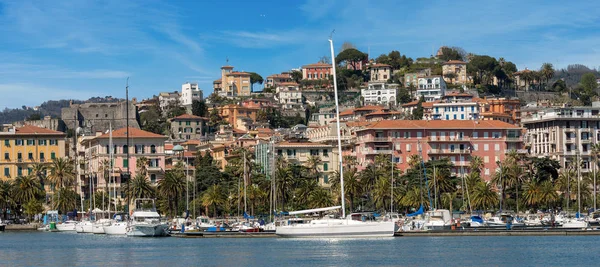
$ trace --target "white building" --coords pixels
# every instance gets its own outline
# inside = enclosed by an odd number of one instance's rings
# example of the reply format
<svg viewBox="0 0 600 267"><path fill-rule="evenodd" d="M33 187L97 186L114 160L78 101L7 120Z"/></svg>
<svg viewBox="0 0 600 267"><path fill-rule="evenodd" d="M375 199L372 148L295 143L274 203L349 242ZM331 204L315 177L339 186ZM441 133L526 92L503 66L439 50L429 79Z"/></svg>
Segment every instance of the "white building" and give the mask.
<svg viewBox="0 0 600 267"><path fill-rule="evenodd" d="M381 104L386 104L395 105L397 102L396 96L398 87L398 84L388 84L384 82L370 82L367 89L361 89L361 96L363 97L364 105Z"/></svg>
<svg viewBox="0 0 600 267"><path fill-rule="evenodd" d="M203 94L201 89L199 88L197 83L191 83L187 82L182 85L180 103L184 106L191 106L193 101L196 100L202 100L203 98Z"/></svg>
<svg viewBox="0 0 600 267"><path fill-rule="evenodd" d="M328 125L335 122L336 120L336 113L332 112L327 112L329 113L313 113L309 119L309 126L321 126Z"/></svg>
<svg viewBox="0 0 600 267"><path fill-rule="evenodd" d="M161 109L161 110L165 111L169 104L176 102L181 99L180 98L180 93L175 91L176 92L161 92L158 97L159 99L159 105Z"/></svg>
<svg viewBox="0 0 600 267"><path fill-rule="evenodd" d="M590 172L594 166L593 159L592 147L600 141L600 102L594 102L591 107L589 106L557 108L550 108L539 110L529 115L525 116L520 120L523 126L527 131L525 143L530 147L530 155L540 157L548 156L560 162L561 168L576 168L578 159L582 162L581 167L581 172Z"/></svg>
<svg viewBox="0 0 600 267"><path fill-rule="evenodd" d="M441 101L432 102L431 118L435 120L476 120L481 119L480 112L480 104L478 101L474 100L472 95L465 93L449 93L443 97Z"/></svg>
<svg viewBox="0 0 600 267"><path fill-rule="evenodd" d="M282 104L282 109L295 109L302 108L303 104L302 97L302 93L299 89L299 84L291 82L286 82L288 83L283 83L279 84L276 88L276 92L278 96L279 103Z"/></svg>
<svg viewBox="0 0 600 267"><path fill-rule="evenodd" d="M426 102L430 102L434 101L439 100L444 96L447 88L446 84L442 76L430 76L428 77L424 77L418 78L418 86L416 92L416 97L419 98L422 96L424 97Z"/></svg>

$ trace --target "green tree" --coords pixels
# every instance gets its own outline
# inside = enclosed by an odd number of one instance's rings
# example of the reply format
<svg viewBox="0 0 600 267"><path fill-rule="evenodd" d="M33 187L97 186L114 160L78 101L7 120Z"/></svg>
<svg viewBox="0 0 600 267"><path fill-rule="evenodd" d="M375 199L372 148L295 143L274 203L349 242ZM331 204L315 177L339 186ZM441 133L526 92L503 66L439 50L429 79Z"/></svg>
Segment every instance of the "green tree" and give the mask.
<svg viewBox="0 0 600 267"><path fill-rule="evenodd" d="M66 158L54 158L49 166L50 170L50 174L48 178L53 184L60 188L64 187L68 187L72 185L75 181L74 161L70 159Z"/></svg>
<svg viewBox="0 0 600 267"><path fill-rule="evenodd" d="M424 95L423 97L422 95L417 104L417 106L412 112L412 119L415 120L421 120L423 119L424 111L422 104L424 101L425 103Z"/></svg>
<svg viewBox="0 0 600 267"><path fill-rule="evenodd" d="M482 209L484 210L489 209L493 209L498 203L498 195L493 191L490 183L480 182L475 187L473 190L473 193L471 197L473 206L478 209Z"/></svg>
<svg viewBox="0 0 600 267"><path fill-rule="evenodd" d="M545 82L545 86L547 86L550 79L552 79L554 76L555 71L552 64L550 63L543 63L540 70L541 76L544 78Z"/></svg>
<svg viewBox="0 0 600 267"><path fill-rule="evenodd" d="M150 198L154 197L154 189L149 180L145 177L139 174L138 174L128 183L124 184L124 188L128 195L129 199L133 200L137 198Z"/></svg>
<svg viewBox="0 0 600 267"><path fill-rule="evenodd" d="M469 74L474 76L474 84L489 84L494 71L498 65L498 63L495 58L485 55L477 55L473 56L467 65L467 71Z"/></svg>
<svg viewBox="0 0 600 267"><path fill-rule="evenodd" d="M158 186L158 194L161 198L165 200L167 204L166 210L167 214L174 217L178 215L179 200L181 197L186 185L184 172L180 168L176 168L165 172L164 178L159 181Z"/></svg>
<svg viewBox="0 0 600 267"><path fill-rule="evenodd" d="M142 130L158 134L166 134L167 124L162 115L162 111L158 105L152 105L144 112L140 112L140 121Z"/></svg>
<svg viewBox="0 0 600 267"><path fill-rule="evenodd" d="M203 100L193 100L192 105L192 114L196 116L205 117L208 115L208 108L206 104Z"/></svg>
<svg viewBox="0 0 600 267"><path fill-rule="evenodd" d="M26 120L28 121L41 120L42 118L42 117L41 113L35 113L31 114L29 117L28 116Z"/></svg>
<svg viewBox="0 0 600 267"><path fill-rule="evenodd" d="M564 80L560 79L556 81L552 84L551 90L557 92L562 93L567 91L567 86Z"/></svg>
<svg viewBox="0 0 600 267"><path fill-rule="evenodd" d="M336 63L339 64L345 63L346 64L351 65L353 70L357 70L358 65L363 61L367 59L367 55L364 53L354 48L348 48L339 53L336 57Z"/></svg>
<svg viewBox="0 0 600 267"><path fill-rule="evenodd" d="M311 206L315 208L326 207L332 206L333 204L332 196L330 191L322 187L318 187L310 193L309 198L309 202Z"/></svg>
<svg viewBox="0 0 600 267"><path fill-rule="evenodd" d="M454 80L457 76L455 73L452 72L444 74L444 77L448 79L450 79L450 83L452 84Z"/></svg>
<svg viewBox="0 0 600 267"><path fill-rule="evenodd" d="M39 182L37 178L33 176L20 176L15 179L13 186L14 188L12 193L13 195L13 200L24 205L33 199L34 200L43 193L40 187Z"/></svg>
<svg viewBox="0 0 600 267"><path fill-rule="evenodd" d="M60 197L56 199L52 208L61 211L63 214L69 211L75 210L78 202L79 200L79 196L73 189L69 188L60 188L57 193Z"/></svg>
<svg viewBox="0 0 600 267"><path fill-rule="evenodd" d="M1 218L6 219L7 211L11 208L11 204L14 203L11 192L13 191L13 187L10 181L0 180L0 210L4 211Z"/></svg>
<svg viewBox="0 0 600 267"><path fill-rule="evenodd" d="M262 76L254 72L249 72L250 75L251 91L253 91L253 87L255 83L261 84L265 81L264 80Z"/></svg>
<svg viewBox="0 0 600 267"><path fill-rule="evenodd" d="M412 98L410 94L406 88L402 87L398 89L396 94L396 98L399 104L404 104L408 103L412 101Z"/></svg>
<svg viewBox="0 0 600 267"><path fill-rule="evenodd" d="M23 206L24 210L24 213L29 216L29 221L31 221L34 215L39 214L43 211L42 203L37 200L32 198Z"/></svg>
<svg viewBox="0 0 600 267"><path fill-rule="evenodd" d="M595 95L596 93L595 91L598 86L597 80L596 76L592 73L587 73L582 76L582 77L580 81L580 85L584 93L590 95Z"/></svg>
<svg viewBox="0 0 600 267"><path fill-rule="evenodd" d="M218 206L223 204L225 200L224 195L221 188L218 184L215 184L208 188L204 193L202 197L202 203L206 210L206 214L208 215L209 207L213 207L213 217L217 218L217 212Z"/></svg>
<svg viewBox="0 0 600 267"><path fill-rule="evenodd" d="M453 48L447 47L442 47L441 50L442 50L442 54L439 58L445 61L454 60L464 60L460 52L457 50Z"/></svg>
<svg viewBox="0 0 600 267"><path fill-rule="evenodd" d="M290 73L291 76L293 81L297 83L301 83L300 82L302 79L302 72L295 70Z"/></svg>

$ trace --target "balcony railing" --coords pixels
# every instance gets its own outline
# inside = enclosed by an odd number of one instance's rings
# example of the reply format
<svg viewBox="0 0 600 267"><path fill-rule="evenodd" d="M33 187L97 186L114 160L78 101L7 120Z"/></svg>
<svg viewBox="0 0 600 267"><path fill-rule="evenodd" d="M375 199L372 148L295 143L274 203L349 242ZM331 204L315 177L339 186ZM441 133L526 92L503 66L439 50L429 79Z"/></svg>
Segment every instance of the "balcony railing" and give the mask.
<svg viewBox="0 0 600 267"><path fill-rule="evenodd" d="M367 155L372 154L391 154L392 152L392 150L388 149L384 150L368 149L367 150L363 150L363 153Z"/></svg>
<svg viewBox="0 0 600 267"><path fill-rule="evenodd" d="M362 143L375 142L389 142L391 141L391 137L380 137L366 136L361 138L358 140Z"/></svg>
<svg viewBox="0 0 600 267"><path fill-rule="evenodd" d="M147 169L149 171L160 171L163 169L159 166L148 166Z"/></svg>
<svg viewBox="0 0 600 267"><path fill-rule="evenodd" d="M428 152L428 154L465 154L470 153L470 151L465 149L430 149Z"/></svg>
<svg viewBox="0 0 600 267"><path fill-rule="evenodd" d="M586 138L588 139L581 139L581 143L591 143L592 141L592 139L590 138Z"/></svg>
<svg viewBox="0 0 600 267"><path fill-rule="evenodd" d="M506 137L506 142L522 142L523 140L523 138L521 137Z"/></svg>
<svg viewBox="0 0 600 267"><path fill-rule="evenodd" d="M465 136L461 137L431 137L432 136L428 137L428 139L429 142L455 142L470 141L470 138Z"/></svg>

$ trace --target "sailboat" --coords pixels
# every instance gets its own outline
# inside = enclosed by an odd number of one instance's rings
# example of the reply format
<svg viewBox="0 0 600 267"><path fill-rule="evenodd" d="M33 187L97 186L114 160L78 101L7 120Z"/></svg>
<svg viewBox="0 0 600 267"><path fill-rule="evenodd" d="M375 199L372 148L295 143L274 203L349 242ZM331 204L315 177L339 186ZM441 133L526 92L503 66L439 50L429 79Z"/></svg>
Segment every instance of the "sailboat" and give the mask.
<svg viewBox="0 0 600 267"><path fill-rule="evenodd" d="M312 213L342 209L342 218L334 218L329 216L314 220L288 220L292 223L284 223L276 227L276 235L283 237L394 237L395 224L391 221L377 221L366 215L361 213L353 213L346 216L345 211L344 184L342 151L341 146L339 104L338 100L337 85L335 65L335 57L332 38L329 39L331 53L333 72L333 80L337 119L337 135L340 172L341 206L330 207L313 209L289 212L289 215L311 214Z"/></svg>
<svg viewBox="0 0 600 267"><path fill-rule="evenodd" d="M584 229L588 227L589 225L587 221L580 218L581 216L581 197L580 192L581 176L580 169L579 154L577 154L577 160L576 158L577 164L577 171L578 187L577 194L578 208L578 212L576 218L569 218L564 222L563 223L561 227L563 228L572 229Z"/></svg>

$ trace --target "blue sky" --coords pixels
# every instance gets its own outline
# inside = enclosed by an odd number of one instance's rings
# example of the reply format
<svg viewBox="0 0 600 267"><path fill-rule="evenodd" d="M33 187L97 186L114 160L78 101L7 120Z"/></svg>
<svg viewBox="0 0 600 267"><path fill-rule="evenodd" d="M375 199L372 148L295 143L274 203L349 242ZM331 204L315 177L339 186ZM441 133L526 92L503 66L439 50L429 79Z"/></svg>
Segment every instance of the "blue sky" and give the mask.
<svg viewBox="0 0 600 267"><path fill-rule="evenodd" d="M515 62L519 69L538 68L544 62L550 62L559 68L575 62L597 68L600 64L600 1L580 1L568 4L563 1L361 1L345 0L269 1L196 1L177 0L166 2L150 0L140 1L107 0L103 1L54 1L0 0L0 108L26 105L33 106L50 99L84 98L109 95L123 98L126 77L130 77L130 96L146 98L163 91L179 90L182 83L187 81L198 82L206 95L212 92L212 81L220 77L220 68L226 60L238 70L257 72L264 77L317 61L321 56L329 55L327 38L333 28L337 50L345 40L351 42L364 52L370 51L372 57L395 50L414 58L431 55L440 45L459 46L472 53L486 54Z"/></svg>

